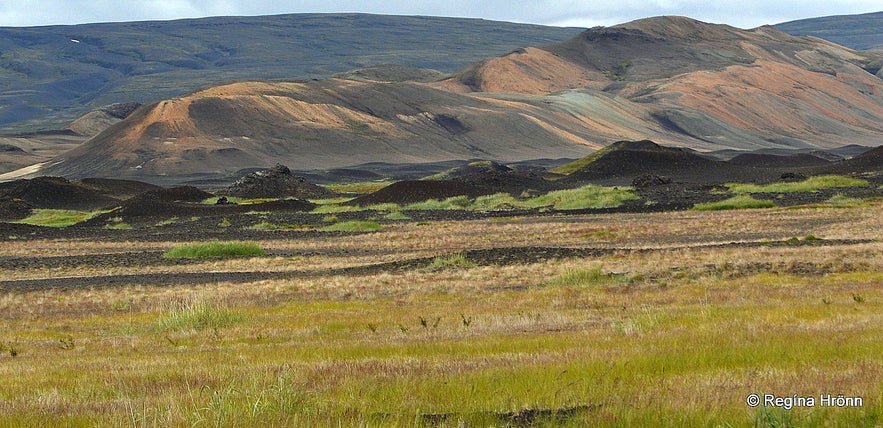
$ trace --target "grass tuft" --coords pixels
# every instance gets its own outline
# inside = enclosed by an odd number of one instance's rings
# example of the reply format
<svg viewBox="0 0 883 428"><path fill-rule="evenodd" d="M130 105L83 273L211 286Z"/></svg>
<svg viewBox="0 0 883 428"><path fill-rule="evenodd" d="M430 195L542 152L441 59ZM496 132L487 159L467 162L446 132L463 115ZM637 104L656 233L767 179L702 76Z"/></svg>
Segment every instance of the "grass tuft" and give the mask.
<svg viewBox="0 0 883 428"><path fill-rule="evenodd" d="M177 245L162 255L166 258L201 258L224 257L262 256L266 254L256 243L250 242L235 242L214 242L183 245Z"/></svg>
<svg viewBox="0 0 883 428"><path fill-rule="evenodd" d="M638 199L638 197L627 190L614 187L608 187L592 185L586 185L579 188L553 191L541 196L526 201L525 205L529 208L536 208L550 206L557 210L566 210L611 208L620 206L626 200Z"/></svg>
<svg viewBox="0 0 883 428"><path fill-rule="evenodd" d="M198 331L210 329L219 329L228 327L244 320L245 318L241 313L230 309L207 303L198 303L194 304L186 304L168 311L158 320L157 326L160 331L176 332L183 331L194 330Z"/></svg>
<svg viewBox="0 0 883 428"><path fill-rule="evenodd" d="M837 193L827 200L825 201L826 203L839 205L846 204L853 204L863 202L861 198L850 197L840 193Z"/></svg>
<svg viewBox="0 0 883 428"><path fill-rule="evenodd" d="M452 255L435 257L424 269L426 271L433 272L449 270L458 270L471 268L476 266L476 263L470 260L462 253Z"/></svg>
<svg viewBox="0 0 883 428"><path fill-rule="evenodd" d="M601 267L595 267L588 269L568 269L553 278L545 284L546 286L572 288L604 287L619 284L622 280L621 275L603 272Z"/></svg>

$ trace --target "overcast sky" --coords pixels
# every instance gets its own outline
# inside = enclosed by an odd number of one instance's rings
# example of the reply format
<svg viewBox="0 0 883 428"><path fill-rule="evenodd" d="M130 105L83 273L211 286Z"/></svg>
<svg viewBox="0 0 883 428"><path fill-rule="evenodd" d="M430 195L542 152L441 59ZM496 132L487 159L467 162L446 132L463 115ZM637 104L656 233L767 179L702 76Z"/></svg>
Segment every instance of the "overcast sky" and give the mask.
<svg viewBox="0 0 883 428"><path fill-rule="evenodd" d="M710 22L728 24L743 28L749 28L804 18L833 15L865 13L883 10L880 0L832 0L820 1L792 0L752 0L730 1L700 0L556 0L534 1L510 0L436 0L432 1L410 0L305 0L299 1L281 0L0 0L0 26L25 26L149 20L162 20L211 16L355 12L403 15L420 15L464 17L559 26L590 27L600 25L608 26L650 16L667 15L682 15Z"/></svg>

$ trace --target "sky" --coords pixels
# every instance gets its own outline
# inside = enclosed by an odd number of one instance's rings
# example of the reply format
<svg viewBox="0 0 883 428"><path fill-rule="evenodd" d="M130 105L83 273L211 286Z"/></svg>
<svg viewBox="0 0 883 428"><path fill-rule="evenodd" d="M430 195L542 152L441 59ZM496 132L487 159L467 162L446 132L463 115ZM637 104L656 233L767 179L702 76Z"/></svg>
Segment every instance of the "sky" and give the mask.
<svg viewBox="0 0 883 428"><path fill-rule="evenodd" d="M748 28L806 18L832 15L853 14L883 11L881 0L835 0L817 1L795 0L752 0L730 1L702 0L540 0L536 1L514 0L435 0L431 1L411 0L303 0L299 1L285 0L1 0L0 5L0 26L27 26L151 20L163 20L212 16L243 16L294 13L330 13L353 12L400 15L417 15L463 17L546 25L579 27L608 26L646 17L665 15L682 15L708 22L727 24L742 28Z"/></svg>

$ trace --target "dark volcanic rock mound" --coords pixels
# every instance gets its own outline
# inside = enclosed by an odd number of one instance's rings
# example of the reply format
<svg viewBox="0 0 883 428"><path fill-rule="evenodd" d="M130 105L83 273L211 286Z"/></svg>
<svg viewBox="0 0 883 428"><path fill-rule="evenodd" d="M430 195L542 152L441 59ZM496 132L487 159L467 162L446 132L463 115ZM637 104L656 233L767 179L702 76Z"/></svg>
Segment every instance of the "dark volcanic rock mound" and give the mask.
<svg viewBox="0 0 883 428"><path fill-rule="evenodd" d="M742 182L768 182L778 180L782 173L790 172L790 168L808 168L808 164L829 163L822 159L811 157L818 160L809 161L802 156L778 156L775 162L768 163L766 167L721 161L707 158L687 149L663 146L647 141L639 142L619 142L604 149L592 160L565 178L564 182L583 181L610 184L625 184L632 183L634 179L645 175L666 177L674 181L701 184L717 184L731 181ZM742 159L753 160L754 156ZM802 166L790 166L795 163ZM769 159L765 155L761 159Z"/></svg>
<svg viewBox="0 0 883 428"><path fill-rule="evenodd" d="M411 203L420 202L432 199L445 199L450 197L463 195L471 197L479 196L486 193L474 186L464 183L449 181L435 181L405 180L390 185L373 193L359 197L351 201L350 204L363 206L368 205L386 203Z"/></svg>
<svg viewBox="0 0 883 428"><path fill-rule="evenodd" d="M738 155L729 160L730 164L736 165L765 168L779 168L783 167L788 168L826 165L830 161L811 154L780 155L749 153Z"/></svg>
<svg viewBox="0 0 883 428"><path fill-rule="evenodd" d="M99 208L113 203L117 200L96 190L60 177L38 177L33 179L23 179L5 183L0 183L0 198L26 201L36 208L66 209L87 210Z"/></svg>
<svg viewBox="0 0 883 428"><path fill-rule="evenodd" d="M216 196L192 186L179 186L166 189L160 189L146 192L132 199L135 200L142 200L168 202L199 202Z"/></svg>
<svg viewBox="0 0 883 428"><path fill-rule="evenodd" d="M435 175L425 178L431 180L444 180L485 173L503 173L512 171L512 169L505 165L492 161L475 161L464 165L455 167Z"/></svg>
<svg viewBox="0 0 883 428"><path fill-rule="evenodd" d="M325 188L308 182L302 177L293 175L289 167L278 164L268 170L260 171L248 174L235 182L230 186L218 192L219 194L244 198L283 198L288 197L305 198L319 198L333 196L334 193Z"/></svg>
<svg viewBox="0 0 883 428"><path fill-rule="evenodd" d="M158 218L220 216L238 214L254 211L291 212L300 212L313 210L317 205L304 200L280 200L254 204L221 204L223 205L198 203L214 195L189 186L175 188L149 192L134 197L121 203L118 208L109 213L94 218L79 225L88 226L102 225L111 218L120 217L128 221L136 220L140 218Z"/></svg>
<svg viewBox="0 0 883 428"><path fill-rule="evenodd" d="M17 146L3 143L4 144L0 144L0 152L19 152L24 153L24 150Z"/></svg>
<svg viewBox="0 0 883 428"><path fill-rule="evenodd" d="M28 217L34 207L29 202L17 199L4 199L0 198L0 221L10 221L19 220Z"/></svg>
<svg viewBox="0 0 883 428"><path fill-rule="evenodd" d="M715 175L728 167L725 163L708 159L678 148L666 147L647 141L638 142L617 142L596 159L569 175L565 181L585 181L619 179L628 184L636 177L644 175L652 175L665 176L687 181L693 181L704 180L707 175Z"/></svg>
<svg viewBox="0 0 883 428"><path fill-rule="evenodd" d="M646 174L637 177L632 180L632 185L637 188L644 188L663 185L669 184L673 181L670 178L662 176L650 174Z"/></svg>
<svg viewBox="0 0 883 428"><path fill-rule="evenodd" d="M863 153L855 156L853 158L837 162L833 162L819 168L814 169L813 172L818 173L844 174L859 173L879 173L883 172L883 146L879 146Z"/></svg>
<svg viewBox="0 0 883 428"><path fill-rule="evenodd" d="M101 178L84 178L80 183L101 193L111 196L123 199L149 191L157 191L162 189L162 187L155 185L138 181Z"/></svg>
<svg viewBox="0 0 883 428"><path fill-rule="evenodd" d="M477 189L478 193L483 194L507 193L516 196L523 194L536 194L554 190L558 188L554 183L544 179L542 174L535 172L527 171L527 172L495 170L488 170L488 171L457 177L449 180L453 182L463 184Z"/></svg>

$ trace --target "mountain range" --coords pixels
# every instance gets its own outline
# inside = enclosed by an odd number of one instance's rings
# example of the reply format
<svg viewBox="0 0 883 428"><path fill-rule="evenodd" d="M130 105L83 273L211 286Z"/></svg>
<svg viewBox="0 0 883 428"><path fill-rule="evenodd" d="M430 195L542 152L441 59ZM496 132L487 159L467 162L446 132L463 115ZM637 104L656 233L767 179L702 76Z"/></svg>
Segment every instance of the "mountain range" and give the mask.
<svg viewBox="0 0 883 428"><path fill-rule="evenodd" d="M186 93L202 87L228 81L275 79L302 79L327 76L373 65L390 64L452 72L476 61L521 47L555 43L577 35L580 29L521 24L472 19L356 14L293 14L255 17L220 17L166 21L135 22L16 28L0 28L0 132L27 132L62 128L82 114L109 104L132 102L146 103Z"/></svg>
<svg viewBox="0 0 883 428"><path fill-rule="evenodd" d="M280 162L299 170L349 167L368 162L413 163L485 158L505 162L542 158L577 158L617 140L648 138L663 144L705 150L799 149L830 148L851 144L879 146L883 129L883 85L880 53L853 50L815 37L796 37L769 26L746 30L679 17L656 17L610 27L592 28L564 41L536 47L523 47L466 65L448 75L425 69L397 66L370 67L329 78L294 81L255 80L215 85L146 105L84 143L27 172L32 174L74 177L122 177L161 183L226 178L243 168L257 168Z"/></svg>

